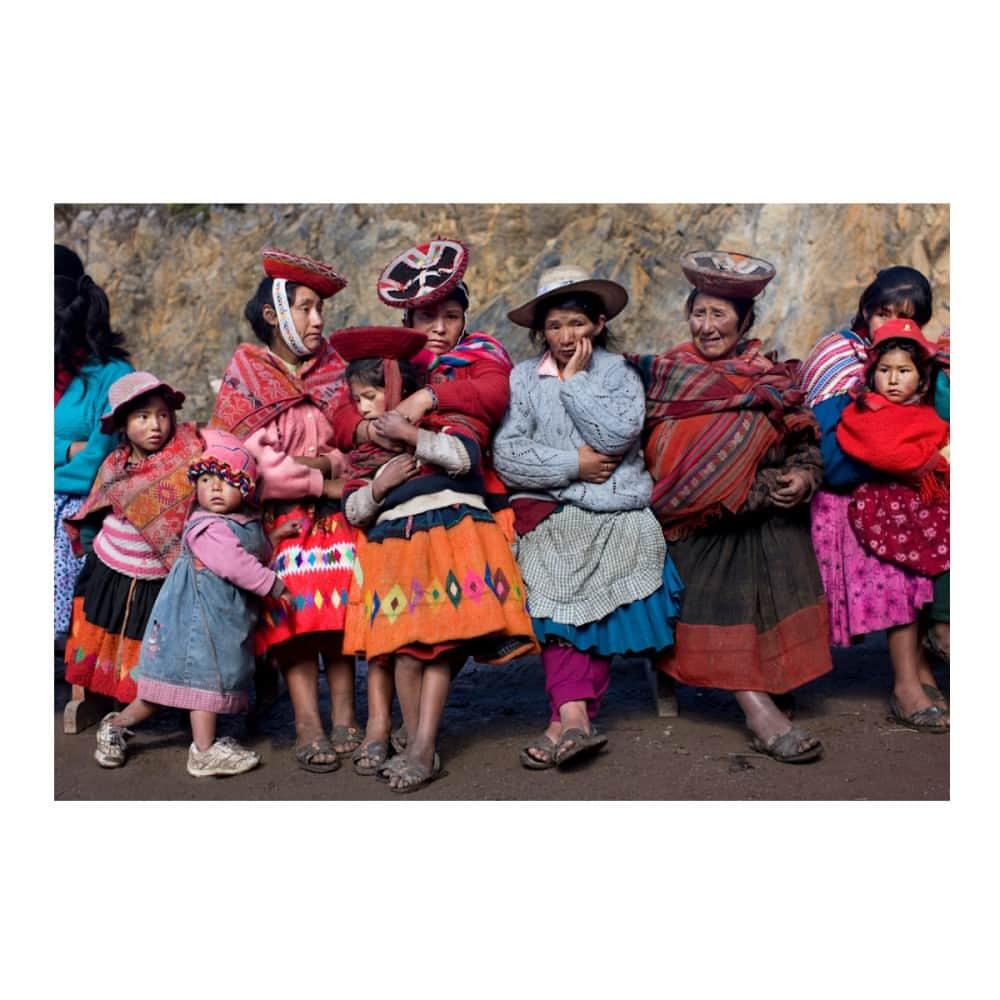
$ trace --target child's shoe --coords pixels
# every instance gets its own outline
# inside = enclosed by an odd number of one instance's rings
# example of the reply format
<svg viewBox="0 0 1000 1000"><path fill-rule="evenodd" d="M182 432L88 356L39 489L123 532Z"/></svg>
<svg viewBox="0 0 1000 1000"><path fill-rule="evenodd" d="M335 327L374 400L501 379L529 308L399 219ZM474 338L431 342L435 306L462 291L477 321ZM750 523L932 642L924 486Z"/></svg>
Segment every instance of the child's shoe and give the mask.
<svg viewBox="0 0 1000 1000"><path fill-rule="evenodd" d="M194 741L190 746L187 763L187 771L194 777L240 774L257 766L260 762L260 755L255 751L244 747L231 738L218 738L206 751L199 751Z"/></svg>
<svg viewBox="0 0 1000 1000"><path fill-rule="evenodd" d="M115 768L123 766L126 759L127 745L126 741L127 737L133 736L134 732L121 725L114 725L110 720L119 713L113 712L105 716L100 723L96 734L97 746L94 752L94 757L102 767Z"/></svg>

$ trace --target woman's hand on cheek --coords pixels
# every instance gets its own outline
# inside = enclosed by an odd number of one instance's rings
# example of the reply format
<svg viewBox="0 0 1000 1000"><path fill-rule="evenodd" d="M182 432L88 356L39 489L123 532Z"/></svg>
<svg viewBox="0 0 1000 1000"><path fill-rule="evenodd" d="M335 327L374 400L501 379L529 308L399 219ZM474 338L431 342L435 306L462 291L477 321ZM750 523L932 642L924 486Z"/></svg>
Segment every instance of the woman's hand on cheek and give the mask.
<svg viewBox="0 0 1000 1000"><path fill-rule="evenodd" d="M592 355L593 345L591 339L586 336L581 336L577 341L573 355L566 364L563 373L564 380L568 379L580 372L586 370Z"/></svg>

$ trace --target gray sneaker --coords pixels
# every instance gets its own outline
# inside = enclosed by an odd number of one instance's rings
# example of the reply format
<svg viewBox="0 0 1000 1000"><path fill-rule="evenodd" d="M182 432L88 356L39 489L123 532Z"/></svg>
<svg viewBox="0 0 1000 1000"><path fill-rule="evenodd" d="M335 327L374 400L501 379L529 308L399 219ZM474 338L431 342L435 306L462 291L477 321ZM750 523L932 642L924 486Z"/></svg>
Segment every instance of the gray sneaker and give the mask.
<svg viewBox="0 0 1000 1000"><path fill-rule="evenodd" d="M113 712L105 716L100 722L96 736L97 746L94 752L94 757L102 767L115 768L123 766L126 760L127 746L126 739L135 734L124 726L112 724L110 720L119 713Z"/></svg>
<svg viewBox="0 0 1000 1000"><path fill-rule="evenodd" d="M196 744L192 742L188 753L187 768L189 774L196 777L240 774L257 766L260 762L260 755L255 751L244 747L231 738L218 738L206 751L199 751Z"/></svg>

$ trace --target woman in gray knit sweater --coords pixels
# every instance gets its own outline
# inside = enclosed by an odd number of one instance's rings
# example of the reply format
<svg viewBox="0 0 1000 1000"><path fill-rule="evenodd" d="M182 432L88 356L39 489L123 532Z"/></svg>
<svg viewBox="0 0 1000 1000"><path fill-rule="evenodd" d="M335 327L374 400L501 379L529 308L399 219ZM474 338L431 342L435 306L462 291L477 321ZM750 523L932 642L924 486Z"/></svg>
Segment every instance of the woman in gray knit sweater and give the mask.
<svg viewBox="0 0 1000 1000"><path fill-rule="evenodd" d="M644 467L640 439L644 416L644 391L638 375L620 356L607 351L608 323L628 303L626 290L611 280L591 279L583 269L567 264L542 273L536 298L507 314L514 323L532 329L532 337L548 348L539 356L516 366L511 375L511 403L493 444L496 471L511 490L517 536L516 553L526 587L536 636L543 646L542 661L551 708L549 727L521 752L521 764L534 770L558 766L598 751L608 739L592 724L609 682L610 658L616 654L641 654L670 647L683 586L667 551L658 523L649 506L653 481Z"/></svg>

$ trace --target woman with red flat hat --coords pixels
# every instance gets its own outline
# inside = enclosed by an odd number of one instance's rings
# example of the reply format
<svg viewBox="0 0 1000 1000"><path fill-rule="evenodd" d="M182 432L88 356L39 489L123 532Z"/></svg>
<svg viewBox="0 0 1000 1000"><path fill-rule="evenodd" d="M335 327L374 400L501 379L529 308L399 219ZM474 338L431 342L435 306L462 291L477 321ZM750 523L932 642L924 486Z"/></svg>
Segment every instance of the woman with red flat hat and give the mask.
<svg viewBox="0 0 1000 1000"><path fill-rule="evenodd" d="M290 592L290 601L265 601L257 630L256 653L265 654L283 671L294 710L297 739L295 757L300 766L311 772L331 772L340 766L339 756L355 751L362 737L355 716L353 659L342 656L342 634L355 554L355 532L342 515L340 502L346 458L336 446L333 423L339 409L348 403L343 361L323 337L323 302L346 286L346 281L325 263L270 247L263 250L265 276L243 313L261 344L241 343L227 368L210 425L240 436L257 463L266 530L294 520L300 532L278 545L270 563ZM326 736L319 709L318 658L322 654L331 696L331 736Z"/></svg>

